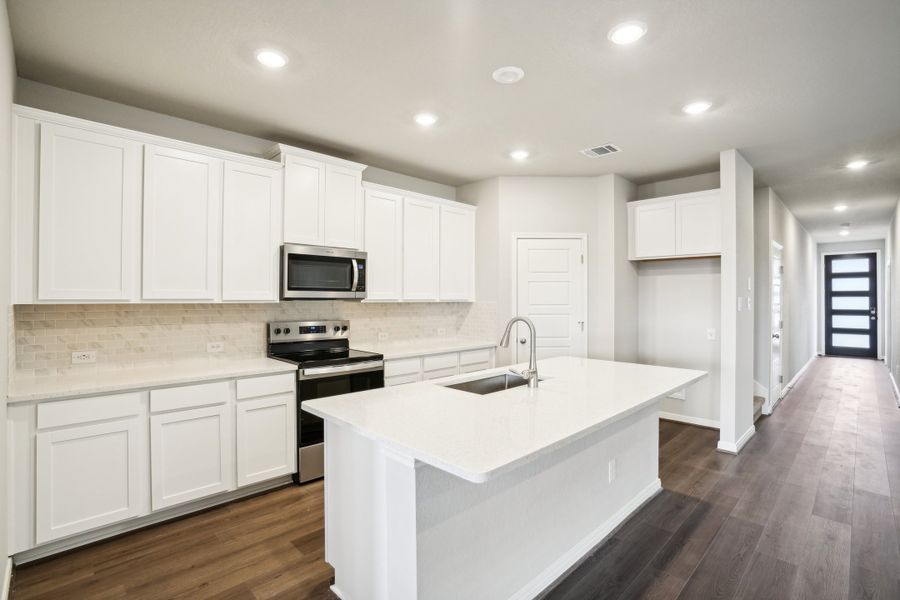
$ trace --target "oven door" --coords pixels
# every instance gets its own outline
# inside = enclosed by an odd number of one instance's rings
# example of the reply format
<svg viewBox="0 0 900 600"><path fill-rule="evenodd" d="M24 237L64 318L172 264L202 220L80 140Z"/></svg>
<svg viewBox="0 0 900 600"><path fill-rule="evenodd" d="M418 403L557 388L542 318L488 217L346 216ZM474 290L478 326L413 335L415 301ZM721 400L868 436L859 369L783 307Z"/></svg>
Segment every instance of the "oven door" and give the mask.
<svg viewBox="0 0 900 600"><path fill-rule="evenodd" d="M383 360L377 360L332 367L325 367L309 369L300 369L298 377L298 410L299 482L305 482L324 476L324 423L322 419L302 410L302 406L305 401L337 395L384 387Z"/></svg>
<svg viewBox="0 0 900 600"><path fill-rule="evenodd" d="M366 253L348 249L286 244L282 248L282 299L365 299L365 269Z"/></svg>

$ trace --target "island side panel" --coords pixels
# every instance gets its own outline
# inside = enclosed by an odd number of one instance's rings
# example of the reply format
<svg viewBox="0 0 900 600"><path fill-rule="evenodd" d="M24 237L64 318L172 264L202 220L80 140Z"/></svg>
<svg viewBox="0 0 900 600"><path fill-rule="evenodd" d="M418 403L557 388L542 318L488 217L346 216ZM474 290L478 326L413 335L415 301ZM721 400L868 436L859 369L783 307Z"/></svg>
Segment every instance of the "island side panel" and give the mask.
<svg viewBox="0 0 900 600"><path fill-rule="evenodd" d="M658 473L658 405L653 405L601 430L574 441L527 464L479 485L427 465L420 465L416 472L418 598L433 600L457 598L479 599L533 598L618 527L624 520L661 489ZM616 479L609 483L609 461L616 460Z"/></svg>

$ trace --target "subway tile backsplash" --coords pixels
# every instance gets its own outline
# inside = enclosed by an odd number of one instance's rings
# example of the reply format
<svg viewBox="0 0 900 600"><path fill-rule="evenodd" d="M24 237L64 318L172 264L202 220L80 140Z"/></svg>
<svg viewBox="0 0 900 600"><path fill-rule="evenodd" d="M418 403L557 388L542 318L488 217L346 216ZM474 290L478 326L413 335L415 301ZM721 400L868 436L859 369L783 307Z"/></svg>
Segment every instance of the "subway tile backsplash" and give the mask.
<svg viewBox="0 0 900 600"><path fill-rule="evenodd" d="M91 305L18 305L13 308L15 377L21 377L122 369L189 359L251 358L265 355L267 321L283 320L347 319L351 321L351 341L360 344L385 340L393 341L420 338L491 337L495 329L496 307L493 303L359 303L339 301L313 302L298 301L275 304L149 304ZM96 350L96 364L71 365L71 353L80 350ZM225 342L224 353L208 354L205 346L211 341Z"/></svg>

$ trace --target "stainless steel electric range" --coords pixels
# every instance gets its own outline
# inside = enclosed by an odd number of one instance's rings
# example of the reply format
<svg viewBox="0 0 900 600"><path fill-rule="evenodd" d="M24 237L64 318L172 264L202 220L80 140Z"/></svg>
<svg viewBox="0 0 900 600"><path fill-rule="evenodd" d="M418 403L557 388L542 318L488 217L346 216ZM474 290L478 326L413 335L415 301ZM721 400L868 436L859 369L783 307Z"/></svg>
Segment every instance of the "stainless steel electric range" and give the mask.
<svg viewBox="0 0 900 600"><path fill-rule="evenodd" d="M349 347L349 321L305 321L301 322L275 322L269 324L268 339L268 355L272 358L298 364L297 390L298 473L294 475L295 482L300 483L323 477L324 472L324 423L322 419L302 410L302 404L307 401L324 397L384 387L383 355L369 352L354 350Z"/></svg>

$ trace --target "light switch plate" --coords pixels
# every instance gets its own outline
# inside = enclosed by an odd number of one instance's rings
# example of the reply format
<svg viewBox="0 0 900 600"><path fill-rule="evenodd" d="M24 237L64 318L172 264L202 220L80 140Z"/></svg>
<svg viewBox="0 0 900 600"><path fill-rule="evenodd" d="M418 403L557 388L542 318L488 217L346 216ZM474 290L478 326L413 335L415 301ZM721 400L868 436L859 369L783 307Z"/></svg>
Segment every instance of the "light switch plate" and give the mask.
<svg viewBox="0 0 900 600"><path fill-rule="evenodd" d="M383 331L379 331L378 334L378 340L380 341L384 341L388 339L389 335L388 333Z"/></svg>

